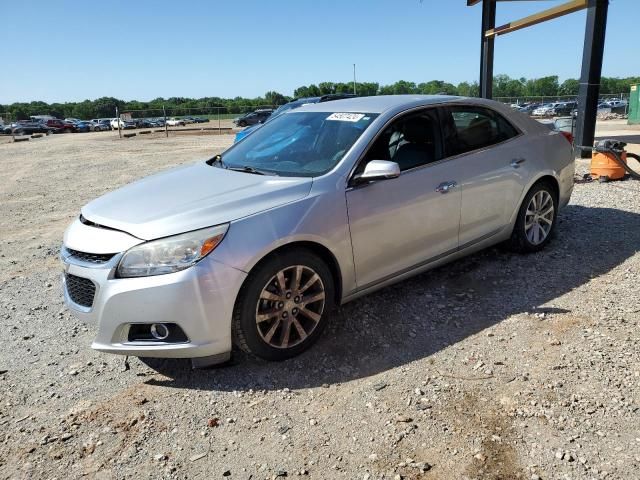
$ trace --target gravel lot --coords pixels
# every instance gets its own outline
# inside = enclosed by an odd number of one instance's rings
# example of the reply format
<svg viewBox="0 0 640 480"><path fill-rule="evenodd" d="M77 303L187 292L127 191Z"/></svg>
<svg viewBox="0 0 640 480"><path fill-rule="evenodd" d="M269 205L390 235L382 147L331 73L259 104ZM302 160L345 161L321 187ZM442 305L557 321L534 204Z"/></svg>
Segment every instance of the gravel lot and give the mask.
<svg viewBox="0 0 640 480"><path fill-rule="evenodd" d="M287 477L322 479L640 479L640 304L640 181L576 184L571 204L560 214L557 237L543 253L521 256L494 248L360 299L340 309L317 346L296 360L266 364L235 353L231 366L192 372L187 361L139 361L90 351L93 330L72 318L62 305L57 257L63 231L86 201L138 177L217 153L232 142L231 135L143 137L121 140L106 133L52 136L23 143L0 143L0 341L5 346L0 353L0 478L207 478L264 479ZM639 131L624 130L620 135L637 136ZM587 162L579 162L579 172L586 172Z"/></svg>

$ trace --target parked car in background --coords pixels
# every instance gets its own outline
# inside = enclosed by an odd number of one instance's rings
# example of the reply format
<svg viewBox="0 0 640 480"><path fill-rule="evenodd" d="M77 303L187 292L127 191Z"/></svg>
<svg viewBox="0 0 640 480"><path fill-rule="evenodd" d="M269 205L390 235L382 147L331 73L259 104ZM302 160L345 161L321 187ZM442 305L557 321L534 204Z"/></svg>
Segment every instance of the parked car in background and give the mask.
<svg viewBox="0 0 640 480"><path fill-rule="evenodd" d="M182 119L178 119L174 117L167 119L166 124L168 126L185 126L186 124L186 122Z"/></svg>
<svg viewBox="0 0 640 480"><path fill-rule="evenodd" d="M209 119L207 118L197 117L187 116L189 117L184 117L185 120L189 119L189 123L204 123L209 122Z"/></svg>
<svg viewBox="0 0 640 480"><path fill-rule="evenodd" d="M599 103L597 107L597 114L605 114L613 112L611 106L606 103L602 102L604 103ZM574 108L571 112L571 116L576 117L577 117L578 113L578 109Z"/></svg>
<svg viewBox="0 0 640 480"><path fill-rule="evenodd" d="M148 128L152 126L152 122L148 119L144 118L140 118L138 119L134 119L133 122L136 126L138 128Z"/></svg>
<svg viewBox="0 0 640 480"><path fill-rule="evenodd" d="M47 126L45 122L40 121L22 120L13 123L3 128L3 133L19 135L30 135L36 133L58 133L58 129Z"/></svg>
<svg viewBox="0 0 640 480"><path fill-rule="evenodd" d="M613 109L618 108L623 108L627 107L628 103L626 100L619 100L615 99L617 100L609 100L605 102L607 105Z"/></svg>
<svg viewBox="0 0 640 480"><path fill-rule="evenodd" d="M114 130L118 130L118 128L123 129L134 129L136 128L136 124L132 121L126 121L121 119L115 118L110 121L111 129Z"/></svg>
<svg viewBox="0 0 640 480"><path fill-rule="evenodd" d="M150 128L162 126L161 122L158 121L158 119L150 118L146 119L145 120L148 129L149 128Z"/></svg>
<svg viewBox="0 0 640 480"><path fill-rule="evenodd" d="M218 156L134 182L87 204L65 232L62 248L64 301L75 316L97 326L93 349L108 353L146 357L191 358L195 367L228 361L234 340L238 347L263 359L280 360L297 356L317 341L336 307L371 292L488 247L505 242L518 252L538 252L547 246L557 225L557 212L568 204L574 184L574 157L571 145L563 136L497 102L473 98L407 95L358 98L306 105L278 116ZM536 262L532 259L528 268L536 279ZM342 351L347 352L350 339L345 337Z"/></svg>
<svg viewBox="0 0 640 480"><path fill-rule="evenodd" d="M77 121L75 122L69 122L72 123L75 127L75 132L79 132L84 133L91 131L91 126L90 122L86 121Z"/></svg>
<svg viewBox="0 0 640 480"><path fill-rule="evenodd" d="M577 108L577 102L573 101L568 102L562 102L555 104L553 116L566 116L570 115L573 110Z"/></svg>
<svg viewBox="0 0 640 480"><path fill-rule="evenodd" d="M58 119L48 119L45 123L47 127L54 129L62 133L68 133L77 132L77 129L74 123L65 121Z"/></svg>
<svg viewBox="0 0 640 480"><path fill-rule="evenodd" d="M305 105L342 99L353 98L357 96L353 94L328 94L318 97L308 97L296 99L277 108L269 117L265 122L266 123L271 121L287 111L295 109ZM238 142L262 126L262 122L245 128L239 132L236 133L234 143Z"/></svg>
<svg viewBox="0 0 640 480"><path fill-rule="evenodd" d="M274 109L258 109L254 111L246 114L233 120L233 123L240 127L244 127L257 124L266 121L269 116L273 113Z"/></svg>
<svg viewBox="0 0 640 480"><path fill-rule="evenodd" d="M521 106L518 110L519 111L523 113L530 114L532 114L532 112L542 106L538 103L529 103L531 104L526 104Z"/></svg>
<svg viewBox="0 0 640 480"><path fill-rule="evenodd" d="M46 121L51 119L55 119L56 117L49 115L32 115L31 117L30 115L30 120L34 122L46 122Z"/></svg>
<svg viewBox="0 0 640 480"><path fill-rule="evenodd" d="M548 103L550 104L545 104L533 110L532 115L535 116L553 116L555 113L555 106L559 104L555 103Z"/></svg>
<svg viewBox="0 0 640 480"><path fill-rule="evenodd" d="M92 131L106 131L111 130L110 120L108 119L93 119L89 121L90 126L92 127Z"/></svg>

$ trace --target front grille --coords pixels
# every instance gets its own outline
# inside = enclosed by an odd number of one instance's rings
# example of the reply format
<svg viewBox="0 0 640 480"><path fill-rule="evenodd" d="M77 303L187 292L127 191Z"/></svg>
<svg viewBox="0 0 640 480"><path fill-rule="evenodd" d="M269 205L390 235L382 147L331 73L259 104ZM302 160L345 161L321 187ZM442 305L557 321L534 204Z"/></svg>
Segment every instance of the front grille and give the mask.
<svg viewBox="0 0 640 480"><path fill-rule="evenodd" d="M71 300L78 305L86 307L92 307L96 289L95 285L91 280L70 274L65 274L65 280L67 292Z"/></svg>
<svg viewBox="0 0 640 480"><path fill-rule="evenodd" d="M116 254L98 254L88 253L66 248L66 251L73 257L80 260L87 262L96 264L100 264L108 262Z"/></svg>

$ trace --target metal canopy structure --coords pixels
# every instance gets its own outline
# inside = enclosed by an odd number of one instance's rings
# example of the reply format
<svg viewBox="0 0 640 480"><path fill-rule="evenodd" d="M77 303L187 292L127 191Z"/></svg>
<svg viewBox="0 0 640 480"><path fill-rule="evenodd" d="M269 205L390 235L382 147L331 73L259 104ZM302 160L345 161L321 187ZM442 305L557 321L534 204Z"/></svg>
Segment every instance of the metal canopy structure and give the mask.
<svg viewBox="0 0 640 480"><path fill-rule="evenodd" d="M575 139L578 146L591 146L594 141L598 100L599 94L609 0L572 0L524 18L496 27L495 23L496 13L496 1L536 1L534 0L467 0L467 7L482 3L481 55L480 68L480 96L484 98L492 98L492 91L495 37L525 28L585 9L587 13L578 103L578 114ZM584 157L588 157L591 151L577 148L578 153Z"/></svg>

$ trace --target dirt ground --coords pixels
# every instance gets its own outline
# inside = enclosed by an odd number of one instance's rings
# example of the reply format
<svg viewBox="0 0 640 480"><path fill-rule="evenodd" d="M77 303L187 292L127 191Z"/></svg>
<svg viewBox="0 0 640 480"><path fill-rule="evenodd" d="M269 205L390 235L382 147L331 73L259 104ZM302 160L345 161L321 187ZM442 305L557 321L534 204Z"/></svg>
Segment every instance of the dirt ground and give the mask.
<svg viewBox="0 0 640 480"><path fill-rule="evenodd" d="M524 257L493 248L342 306L317 346L299 358L281 363L258 362L235 352L233 364L212 370L192 371L187 361L143 361L98 353L89 348L95 331L72 317L62 305L58 252L64 230L86 202L123 184L174 165L205 159L232 144L232 135L138 136L120 141L113 132L55 135L22 143L0 142L0 321L0 478L189 478L273 479L295 477L319 479L640 479L640 303L640 182L632 180L607 184L577 183L570 205L560 213L557 236L545 251ZM611 123L598 134L638 139L640 130ZM578 161L578 174L586 173L587 161Z"/></svg>

